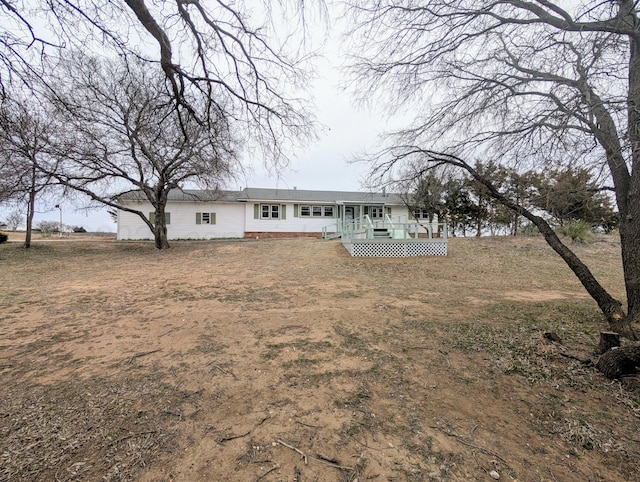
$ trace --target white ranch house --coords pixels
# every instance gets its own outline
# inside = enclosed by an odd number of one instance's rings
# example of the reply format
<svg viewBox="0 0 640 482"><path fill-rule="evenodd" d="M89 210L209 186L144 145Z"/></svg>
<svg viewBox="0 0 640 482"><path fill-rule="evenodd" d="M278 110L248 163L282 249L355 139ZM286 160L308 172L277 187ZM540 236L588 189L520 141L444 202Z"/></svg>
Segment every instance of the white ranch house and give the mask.
<svg viewBox="0 0 640 482"><path fill-rule="evenodd" d="M307 237L340 238L346 249L354 256L400 256L447 255L446 227L436 222L430 223L423 212L411 212L400 195L383 193L250 188L239 191L177 190L170 192L166 208L167 237L171 240L186 239ZM152 239L152 234L146 224L135 214L119 209L117 219L117 240L135 240ZM154 209L141 192L130 192L120 196L119 201L128 207L141 211L152 218Z"/></svg>

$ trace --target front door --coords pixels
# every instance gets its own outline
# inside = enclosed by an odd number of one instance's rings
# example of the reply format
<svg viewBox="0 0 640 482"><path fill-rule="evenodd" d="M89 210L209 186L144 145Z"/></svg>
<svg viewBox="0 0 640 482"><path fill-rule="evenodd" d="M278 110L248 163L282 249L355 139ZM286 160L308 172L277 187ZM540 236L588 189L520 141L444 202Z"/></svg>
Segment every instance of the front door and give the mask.
<svg viewBox="0 0 640 482"><path fill-rule="evenodd" d="M347 222L349 223L353 221L354 217L354 207L350 206L346 206L348 207L345 207L345 222Z"/></svg>

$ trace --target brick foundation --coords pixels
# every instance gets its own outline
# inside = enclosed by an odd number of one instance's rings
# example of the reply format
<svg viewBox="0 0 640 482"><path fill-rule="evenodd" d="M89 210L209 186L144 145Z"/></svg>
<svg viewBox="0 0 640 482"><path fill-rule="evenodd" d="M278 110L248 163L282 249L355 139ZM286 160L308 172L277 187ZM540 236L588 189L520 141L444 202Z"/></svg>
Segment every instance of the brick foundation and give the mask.
<svg viewBox="0 0 640 482"><path fill-rule="evenodd" d="M260 239L287 238L299 238L303 237L314 238L322 238L322 232L245 232L245 238Z"/></svg>

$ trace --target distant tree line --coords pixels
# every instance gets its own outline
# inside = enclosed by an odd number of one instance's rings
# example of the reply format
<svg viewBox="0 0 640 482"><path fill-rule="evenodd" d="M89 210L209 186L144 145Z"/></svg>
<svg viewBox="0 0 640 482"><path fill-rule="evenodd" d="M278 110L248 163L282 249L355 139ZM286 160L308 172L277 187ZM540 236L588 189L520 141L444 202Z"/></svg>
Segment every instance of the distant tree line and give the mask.
<svg viewBox="0 0 640 482"><path fill-rule="evenodd" d="M520 172L492 162L487 163L477 162L473 167L505 195L532 210L540 212L552 226L563 227L580 222L597 232L610 233L617 227L619 218L612 205L612 200L606 187L601 189L588 168L566 166L540 171L531 170ZM505 206L490 195L485 185L480 183L465 171L455 170L429 170L412 182L411 208L425 212L432 221L435 217L449 224L450 236L515 235L535 228L517 213Z"/></svg>

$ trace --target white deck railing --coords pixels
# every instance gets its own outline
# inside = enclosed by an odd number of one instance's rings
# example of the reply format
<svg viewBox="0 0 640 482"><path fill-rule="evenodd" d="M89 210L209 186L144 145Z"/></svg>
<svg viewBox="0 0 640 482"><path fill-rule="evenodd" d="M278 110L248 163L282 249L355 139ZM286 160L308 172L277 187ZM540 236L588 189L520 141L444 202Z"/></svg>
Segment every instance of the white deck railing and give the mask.
<svg viewBox="0 0 640 482"><path fill-rule="evenodd" d="M322 228L323 238L327 239L340 237L344 240L371 240L380 239L379 236L384 229L388 234L385 239L399 240L406 239L432 239L447 240L447 228L446 223L435 223L415 221L411 222L394 222L386 213L383 219L371 219L367 214L356 219L344 222L337 222Z"/></svg>

